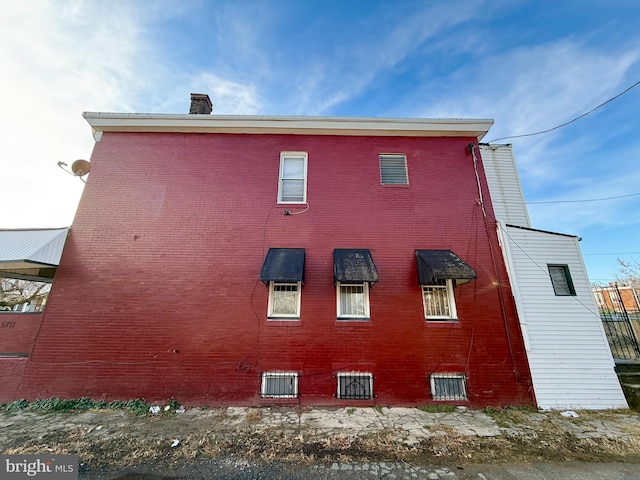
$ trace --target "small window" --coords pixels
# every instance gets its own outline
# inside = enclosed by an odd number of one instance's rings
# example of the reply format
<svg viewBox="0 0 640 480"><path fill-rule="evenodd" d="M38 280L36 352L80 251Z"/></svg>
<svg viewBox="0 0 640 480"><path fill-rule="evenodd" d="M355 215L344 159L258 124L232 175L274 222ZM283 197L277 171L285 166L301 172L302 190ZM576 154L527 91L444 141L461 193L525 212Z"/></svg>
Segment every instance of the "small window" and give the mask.
<svg viewBox="0 0 640 480"><path fill-rule="evenodd" d="M406 155L394 154L383 154L379 156L380 173L381 183L382 185L389 184L404 185L408 184L408 177L406 159Z"/></svg>
<svg viewBox="0 0 640 480"><path fill-rule="evenodd" d="M262 377L261 396L269 398L294 398L298 396L298 374L295 372L263 372Z"/></svg>
<svg viewBox="0 0 640 480"><path fill-rule="evenodd" d="M269 282L269 295L268 318L300 318L300 292L301 282L289 283Z"/></svg>
<svg viewBox="0 0 640 480"><path fill-rule="evenodd" d="M368 283L358 283L348 284L338 282L336 287L337 295L337 315L339 319L369 319L369 287Z"/></svg>
<svg viewBox="0 0 640 480"><path fill-rule="evenodd" d="M453 287L453 282L450 278L445 280L434 280L435 284L425 285L422 286L424 313L426 319L431 320L449 320L456 319L457 317Z"/></svg>
<svg viewBox="0 0 640 480"><path fill-rule="evenodd" d="M371 373L350 372L346 373L337 373L338 385L337 398L341 399L358 400L367 400L373 398L373 377Z"/></svg>
<svg viewBox="0 0 640 480"><path fill-rule="evenodd" d="M278 203L306 203L307 166L307 152L281 152L278 197Z"/></svg>
<svg viewBox="0 0 640 480"><path fill-rule="evenodd" d="M548 265L549 273L553 287L556 296L575 296L576 294L571 278L568 266L566 265Z"/></svg>
<svg viewBox="0 0 640 480"><path fill-rule="evenodd" d="M430 375L431 393L434 400L441 401L464 400L468 400L466 385L466 377L464 374L452 373L439 373Z"/></svg>

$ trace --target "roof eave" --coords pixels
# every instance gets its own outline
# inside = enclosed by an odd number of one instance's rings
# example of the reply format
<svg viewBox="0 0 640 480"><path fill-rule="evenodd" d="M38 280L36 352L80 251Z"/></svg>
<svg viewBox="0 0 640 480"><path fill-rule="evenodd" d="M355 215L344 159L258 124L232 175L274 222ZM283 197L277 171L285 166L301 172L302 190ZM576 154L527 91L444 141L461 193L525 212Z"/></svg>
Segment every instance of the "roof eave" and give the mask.
<svg viewBox="0 0 640 480"><path fill-rule="evenodd" d="M453 137L474 137L481 141L495 121L489 119L407 119L385 118L264 116L207 115L179 114L137 114L84 112L83 116L93 129L96 140L100 139L102 132L163 132L186 133L230 133L253 134L298 134L368 136Z"/></svg>

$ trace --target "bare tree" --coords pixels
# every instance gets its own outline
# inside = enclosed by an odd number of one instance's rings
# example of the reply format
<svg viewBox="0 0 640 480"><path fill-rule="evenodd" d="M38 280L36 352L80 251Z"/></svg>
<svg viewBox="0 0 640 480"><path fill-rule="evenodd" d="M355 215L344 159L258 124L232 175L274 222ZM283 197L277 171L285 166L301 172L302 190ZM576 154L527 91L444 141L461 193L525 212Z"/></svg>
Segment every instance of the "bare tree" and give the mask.
<svg viewBox="0 0 640 480"><path fill-rule="evenodd" d="M51 287L50 283L25 280L10 278L0 277L0 310L13 310L15 306L26 304L37 306L43 305L47 297Z"/></svg>
<svg viewBox="0 0 640 480"><path fill-rule="evenodd" d="M629 262L618 258L619 268L619 275L617 275L617 280L619 284L636 288L640 288L640 263L636 261Z"/></svg>

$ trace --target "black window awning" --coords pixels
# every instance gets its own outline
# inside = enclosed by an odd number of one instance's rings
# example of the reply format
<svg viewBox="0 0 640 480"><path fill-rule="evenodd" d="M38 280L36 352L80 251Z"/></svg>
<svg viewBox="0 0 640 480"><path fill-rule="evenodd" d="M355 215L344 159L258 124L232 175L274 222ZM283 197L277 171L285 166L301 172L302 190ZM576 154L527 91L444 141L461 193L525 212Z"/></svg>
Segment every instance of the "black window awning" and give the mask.
<svg viewBox="0 0 640 480"><path fill-rule="evenodd" d="M305 248L270 248L265 258L260 274L260 280L266 283L270 281L287 283L304 282L304 272Z"/></svg>
<svg viewBox="0 0 640 480"><path fill-rule="evenodd" d="M461 259L451 250L416 250L416 260L418 272L419 285L425 285L434 284L436 280L441 280L450 279L455 280L458 285L477 278L476 271Z"/></svg>
<svg viewBox="0 0 640 480"><path fill-rule="evenodd" d="M368 249L334 249L334 281L345 283L368 283L372 284L379 281L379 276L370 252Z"/></svg>

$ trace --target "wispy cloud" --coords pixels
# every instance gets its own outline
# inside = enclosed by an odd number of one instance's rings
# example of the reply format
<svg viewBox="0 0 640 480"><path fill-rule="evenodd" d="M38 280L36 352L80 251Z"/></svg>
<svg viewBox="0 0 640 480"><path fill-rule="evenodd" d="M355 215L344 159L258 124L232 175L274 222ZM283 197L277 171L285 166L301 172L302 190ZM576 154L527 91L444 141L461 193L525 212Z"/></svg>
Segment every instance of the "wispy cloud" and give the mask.
<svg viewBox="0 0 640 480"><path fill-rule="evenodd" d="M3 210L2 224L16 226L55 226L68 225L82 189L82 183L56 167L58 162L70 163L77 158L89 158L93 144L89 128L80 115L88 106L120 108L126 107L125 88L137 78L131 65L135 63L136 50L141 44L134 24L128 22L126 12L117 12L112 7L87 10L87 5L81 2L63 4L40 2L36 4L14 2L4 6L0 14L0 42L2 46L2 62L6 75L0 93L0 102L3 106L0 118L4 134L0 146L6 157L1 166L5 193L14 205Z"/></svg>

